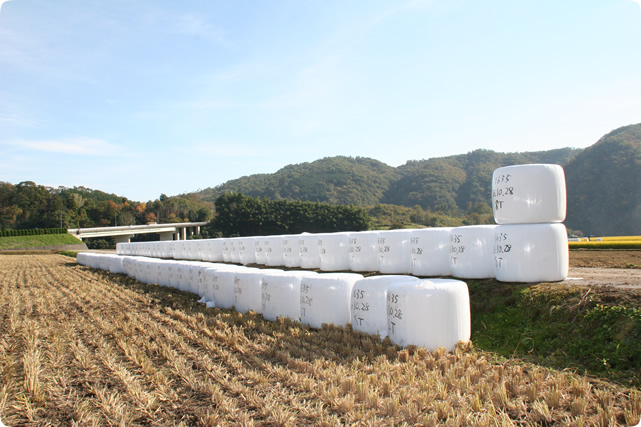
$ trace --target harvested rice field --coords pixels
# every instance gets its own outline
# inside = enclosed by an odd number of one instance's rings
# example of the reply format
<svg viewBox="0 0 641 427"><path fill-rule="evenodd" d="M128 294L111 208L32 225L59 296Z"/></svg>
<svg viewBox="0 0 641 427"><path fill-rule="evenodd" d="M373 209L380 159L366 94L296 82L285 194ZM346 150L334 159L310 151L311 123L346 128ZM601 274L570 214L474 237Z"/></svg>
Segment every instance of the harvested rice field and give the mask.
<svg viewBox="0 0 641 427"><path fill-rule="evenodd" d="M227 425L444 425L448 426L545 425L598 426L637 425L641 414L640 392L609 382L539 367L516 359L506 360L463 344L453 353L415 348L401 349L379 338L329 326L316 331L290 321L268 322L255 314L208 308L196 302L197 296L174 289L143 285L127 277L79 266L73 258L57 255L0 255L0 419L6 426L27 425L124 425L204 426Z"/></svg>

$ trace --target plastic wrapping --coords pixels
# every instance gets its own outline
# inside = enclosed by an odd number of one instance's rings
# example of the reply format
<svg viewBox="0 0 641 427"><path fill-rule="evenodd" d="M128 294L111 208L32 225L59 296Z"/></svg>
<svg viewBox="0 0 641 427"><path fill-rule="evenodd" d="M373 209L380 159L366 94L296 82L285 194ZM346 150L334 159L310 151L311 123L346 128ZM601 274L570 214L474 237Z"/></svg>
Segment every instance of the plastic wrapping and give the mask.
<svg viewBox="0 0 641 427"><path fill-rule="evenodd" d="M453 228L445 227L436 227L432 228L418 229L412 231L411 236L411 252L412 274L416 276L438 277L451 275L449 251L450 247L450 232Z"/></svg>
<svg viewBox="0 0 641 427"><path fill-rule="evenodd" d="M348 234L349 244L349 270L359 272L370 272L379 271L378 244L378 231L364 231L360 232L353 232Z"/></svg>
<svg viewBox="0 0 641 427"><path fill-rule="evenodd" d="M263 275L262 286L262 311L263 317L267 320L274 321L279 317L284 317L296 320L300 320L300 284L303 277L310 275L317 275L317 273L309 271L284 271L281 273L271 273Z"/></svg>
<svg viewBox="0 0 641 427"><path fill-rule="evenodd" d="M238 312L245 313L251 310L262 315L262 279L265 274L275 274L282 273L282 270L272 269L264 269L248 268L236 272L234 285L235 303L235 307Z"/></svg>
<svg viewBox="0 0 641 427"><path fill-rule="evenodd" d="M409 274L412 272L411 259L411 235L414 229L405 229L401 230L391 230L379 231L378 238L378 248L379 272L387 274Z"/></svg>
<svg viewBox="0 0 641 427"><path fill-rule="evenodd" d="M301 322L315 328L319 328L325 323L331 323L337 326L346 326L351 321L350 297L353 286L359 280L363 279L362 275L354 273L326 273L303 277L300 286L300 304Z"/></svg>
<svg viewBox="0 0 641 427"><path fill-rule="evenodd" d="M351 302L351 323L353 329L359 331L370 334L378 335L382 338L387 337L387 289L392 283L415 282L420 280L414 276L398 275L386 275L384 276L372 276L359 280L354 284L350 300Z"/></svg>
<svg viewBox="0 0 641 427"><path fill-rule="evenodd" d="M320 269L323 271L342 271L349 270L349 233L345 232L340 232L336 233L325 233L317 235L318 241L318 252L320 260Z"/></svg>
<svg viewBox="0 0 641 427"><path fill-rule="evenodd" d="M567 230L563 224L556 223L552 224L526 224L500 225L495 228L495 238L493 250L494 258L494 272L497 280L505 282L538 282L561 281L567 278L569 266L569 251L567 235Z"/></svg>
<svg viewBox="0 0 641 427"><path fill-rule="evenodd" d="M453 228L450 233L450 245L449 249L451 273L453 277L468 279L482 279L494 277L494 257L493 253L495 232L496 225L475 225Z"/></svg>
<svg viewBox="0 0 641 427"><path fill-rule="evenodd" d="M471 334L471 322L469 292L466 283L457 280L445 279L427 279L416 282L407 282L391 284L388 288L387 303L388 336L393 343L403 347L410 345L422 346L432 350L442 346L449 351L453 351L458 341L468 342Z"/></svg>
<svg viewBox="0 0 641 427"><path fill-rule="evenodd" d="M266 241L266 237L259 236L255 239L254 243L255 253L255 260L256 264L265 265L266 261L265 245Z"/></svg>
<svg viewBox="0 0 641 427"><path fill-rule="evenodd" d="M239 262L244 265L252 264L256 263L255 245L256 237L244 237L239 239L238 246L239 258Z"/></svg>
<svg viewBox="0 0 641 427"><path fill-rule="evenodd" d="M531 164L529 165L518 165L499 168L494 171L492 181L492 205L496 224L549 223L562 222L566 216L566 186L564 172L562 166L551 164Z"/></svg>
<svg viewBox="0 0 641 427"><path fill-rule="evenodd" d="M320 268L320 258L318 252L318 234L303 233L299 235L299 244L300 264L301 268L312 269Z"/></svg>
<svg viewBox="0 0 641 427"><path fill-rule="evenodd" d="M284 235L282 240L283 256L283 266L291 268L296 267L300 267L301 263L299 249L299 235Z"/></svg>
<svg viewBox="0 0 641 427"><path fill-rule="evenodd" d="M283 236L279 235L277 236L267 236L264 241L265 261L265 265L270 266L284 266L283 247Z"/></svg>

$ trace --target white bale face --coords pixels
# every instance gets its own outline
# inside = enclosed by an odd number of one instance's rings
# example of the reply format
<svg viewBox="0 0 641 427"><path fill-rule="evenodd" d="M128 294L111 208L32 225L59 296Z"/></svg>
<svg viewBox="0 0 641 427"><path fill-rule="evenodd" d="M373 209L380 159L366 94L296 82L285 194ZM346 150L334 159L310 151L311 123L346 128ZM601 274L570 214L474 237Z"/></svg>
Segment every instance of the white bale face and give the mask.
<svg viewBox="0 0 641 427"><path fill-rule="evenodd" d="M340 271L349 270L349 233L343 232L338 233L330 233L318 234L318 252L320 260L320 269L323 271Z"/></svg>
<svg viewBox="0 0 641 427"><path fill-rule="evenodd" d="M238 238L230 238L228 243L229 245L229 262L234 263L239 263L240 261L239 250L239 245L240 239Z"/></svg>
<svg viewBox="0 0 641 427"><path fill-rule="evenodd" d="M177 260L181 259L181 250L180 241L172 241L170 242L171 246L171 250L172 258Z"/></svg>
<svg viewBox="0 0 641 427"><path fill-rule="evenodd" d="M256 237L244 237L239 240L239 262L244 265L252 264L256 263L255 245Z"/></svg>
<svg viewBox="0 0 641 427"><path fill-rule="evenodd" d="M494 245L494 234L496 225L476 225L474 226L466 226L453 228L450 233L450 244L449 251L450 267L452 276L459 278L474 279L494 278L494 257L493 253Z"/></svg>
<svg viewBox="0 0 641 427"><path fill-rule="evenodd" d="M254 242L255 262L261 265L265 265L266 261L266 256L264 251L266 239L265 237L260 236L255 238Z"/></svg>
<svg viewBox="0 0 641 427"><path fill-rule="evenodd" d="M154 284L158 283L158 259L150 259L145 262L146 268L146 284Z"/></svg>
<svg viewBox="0 0 641 427"><path fill-rule="evenodd" d="M301 268L313 269L320 268L320 257L318 253L318 235L316 234L302 233L304 234L299 235L299 244L300 264Z"/></svg>
<svg viewBox="0 0 641 427"><path fill-rule="evenodd" d="M151 252L151 256L155 258L160 258L162 255L160 242L154 242L150 243Z"/></svg>
<svg viewBox="0 0 641 427"><path fill-rule="evenodd" d="M222 251L223 261L226 262L231 262L231 239L227 238L223 238L222 241Z"/></svg>
<svg viewBox="0 0 641 427"><path fill-rule="evenodd" d="M411 258L411 235L414 229L407 229L403 230L392 230L380 231L378 235L378 248L379 272L387 274L408 274L412 273Z"/></svg>
<svg viewBox="0 0 641 427"><path fill-rule="evenodd" d="M191 262L189 266L189 270L188 274L189 278L189 291L195 294L202 296L201 291L201 270L211 267L209 263L199 262Z"/></svg>
<svg viewBox="0 0 641 427"><path fill-rule="evenodd" d="M430 277L447 276L451 275L449 251L450 249L450 235L451 227L436 227L434 228L418 229L413 231L411 235L411 252L412 274L419 276L426 276Z"/></svg>
<svg viewBox="0 0 641 427"><path fill-rule="evenodd" d="M566 186L563 168L559 165L543 164L509 166L496 169L493 174L492 187L492 205L496 224L549 223L562 222L566 215Z"/></svg>
<svg viewBox="0 0 641 427"><path fill-rule="evenodd" d="M169 286L169 265L174 261L161 260L163 261L158 261L158 271L157 282L159 286Z"/></svg>
<svg viewBox="0 0 641 427"><path fill-rule="evenodd" d="M281 273L274 273L264 274L261 287L262 291L262 311L263 317L267 320L274 321L279 317L286 317L295 320L300 320L300 284L303 277L310 275L315 275L318 273L307 271L285 271Z"/></svg>
<svg viewBox="0 0 641 427"><path fill-rule="evenodd" d="M113 255L107 254L103 254L99 255L99 262L98 264L100 269L104 271L109 271L111 262L111 257L112 259Z"/></svg>
<svg viewBox="0 0 641 427"><path fill-rule="evenodd" d="M175 288L179 288L178 273L179 261L170 261L167 266L167 280L168 286Z"/></svg>
<svg viewBox="0 0 641 427"><path fill-rule="evenodd" d="M226 264L220 264L210 263L207 268L204 269L201 274L203 296L207 302L215 302L214 293L214 273L221 269L227 269L233 267Z"/></svg>
<svg viewBox="0 0 641 427"><path fill-rule="evenodd" d="M285 235L282 242L283 252L283 265L286 267L300 267L301 264L299 248L299 235Z"/></svg>
<svg viewBox="0 0 641 427"><path fill-rule="evenodd" d="M191 267L190 262L184 261L179 263L178 262L177 270L178 290L190 292L191 290L191 286L190 281L189 270Z"/></svg>
<svg viewBox="0 0 641 427"><path fill-rule="evenodd" d="M267 236L264 241L265 259L265 265L270 266L284 266L283 247L283 236Z"/></svg>
<svg viewBox="0 0 641 427"><path fill-rule="evenodd" d="M203 252L203 260L208 261L219 262L223 261L223 239L207 239L205 242Z"/></svg>
<svg viewBox="0 0 641 427"><path fill-rule="evenodd" d="M569 251L567 235L567 230L563 224L557 223L553 224L518 224L497 226L495 230L494 252L494 272L497 280L507 282L530 282L561 281L567 278L569 266Z"/></svg>
<svg viewBox="0 0 641 427"><path fill-rule="evenodd" d="M124 273L123 260L124 260L123 256L115 256L111 258L111 260L109 270L112 273Z"/></svg>
<svg viewBox="0 0 641 427"><path fill-rule="evenodd" d="M458 341L468 342L471 334L471 319L468 287L465 282L448 279L432 279L415 282L407 282L392 284L388 287L387 304L388 335L393 343L403 347L410 345L422 346L432 350L442 346L449 351L453 351L455 346Z"/></svg>
<svg viewBox="0 0 641 427"><path fill-rule="evenodd" d="M350 297L353 286L359 280L363 279L363 275L352 273L326 273L302 278L300 288L300 302L301 322L315 328L321 328L322 324L331 323L337 326L346 326L351 321Z"/></svg>
<svg viewBox="0 0 641 427"><path fill-rule="evenodd" d="M354 232L348 234L349 244L349 268L351 271L366 272L379 271L378 246L378 231L364 231L362 232Z"/></svg>
<svg viewBox="0 0 641 427"><path fill-rule="evenodd" d="M382 338L387 337L387 289L392 283L415 282L420 280L414 276L394 275L387 275L385 276L373 276L362 279L356 282L353 287L350 301L351 313L351 321L353 329L370 334L378 335Z"/></svg>
<svg viewBox="0 0 641 427"><path fill-rule="evenodd" d="M244 269L244 267L234 266L228 266L228 267L215 270L211 273L211 278L213 286L213 299L217 307L225 309L233 308L235 302L234 284L236 272L240 269Z"/></svg>
<svg viewBox="0 0 641 427"><path fill-rule="evenodd" d="M124 273L130 277L134 278L135 268L135 257L131 256L124 256L123 263L123 267Z"/></svg>
<svg viewBox="0 0 641 427"><path fill-rule="evenodd" d="M263 269L251 268L246 268L237 271L234 280L235 310L244 314L250 310L260 314L262 313L262 292L261 285L263 275L267 273L275 273L282 272L282 270Z"/></svg>

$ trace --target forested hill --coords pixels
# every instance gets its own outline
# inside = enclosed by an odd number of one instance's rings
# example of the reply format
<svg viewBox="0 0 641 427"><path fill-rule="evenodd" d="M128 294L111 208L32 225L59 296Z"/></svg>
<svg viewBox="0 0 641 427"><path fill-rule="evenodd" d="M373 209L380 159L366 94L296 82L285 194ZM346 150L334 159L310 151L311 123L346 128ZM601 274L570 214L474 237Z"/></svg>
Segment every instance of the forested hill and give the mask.
<svg viewBox="0 0 641 427"><path fill-rule="evenodd" d="M397 181L401 176L397 169L371 158L338 156L325 158L309 163L289 165L272 174L256 174L228 181L220 186L203 190L198 194L206 200L213 201L222 194L228 192L237 192L254 197L264 197L274 200L284 199L342 204L364 206L379 203L385 196L391 182Z"/></svg>
<svg viewBox="0 0 641 427"><path fill-rule="evenodd" d="M568 227L597 235L641 235L641 123L617 129L602 137L598 142L584 150L565 166L566 179L568 194L568 214L565 222Z"/></svg>
<svg viewBox="0 0 641 427"><path fill-rule="evenodd" d="M565 148L551 151L520 153L499 153L488 150L477 150L466 154L425 160L410 161L400 167L394 168L374 159L359 157L354 158L341 156L324 158L313 162L287 166L273 174L252 175L229 181L219 186L201 191L198 195L211 202L225 192L238 192L255 197L264 197L275 200L286 199L369 206L381 203L408 206L420 205L423 209L453 214L467 212L476 203L481 202L489 207L491 200L491 177L494 169L508 165L530 163L552 163L564 165L582 150Z"/></svg>

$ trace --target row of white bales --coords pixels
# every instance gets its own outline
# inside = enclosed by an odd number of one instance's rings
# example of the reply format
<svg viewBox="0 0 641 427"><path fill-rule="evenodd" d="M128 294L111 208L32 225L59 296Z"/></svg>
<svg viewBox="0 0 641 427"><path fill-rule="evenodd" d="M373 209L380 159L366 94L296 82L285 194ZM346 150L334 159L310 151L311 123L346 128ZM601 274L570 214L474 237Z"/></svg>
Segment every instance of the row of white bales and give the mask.
<svg viewBox="0 0 641 427"><path fill-rule="evenodd" d="M268 320L287 317L317 328L324 323L343 325L350 323L354 329L391 338L393 343L403 346L413 344L430 348L443 347L452 350L457 341L468 341L470 336L470 309L468 287L463 281L451 279L422 279L418 277L496 278L501 281L519 282L560 281L567 277L569 263L567 233L563 223L566 206L565 180L562 168L556 165L520 165L497 169L493 174L492 201L496 225L398 230L246 237L202 240L118 244L118 255L79 254L78 263L115 272L123 272L143 282L175 287L201 295L201 301L219 307L260 313ZM249 264L302 269L289 271L273 268L251 268ZM365 277L357 272L380 272L379 276Z"/></svg>
<svg viewBox="0 0 641 427"><path fill-rule="evenodd" d="M401 346L416 345L431 348L444 347L451 352L458 341L468 342L471 332L469 294L466 282L450 279L422 279L406 275L383 275L366 277L356 273L325 273L306 270L287 270L198 261L168 260L138 256L105 254L84 252L77 255L79 264L116 273L123 273L144 283L167 286L197 294L209 307L231 308L244 313L250 310L262 315L267 320L274 321L281 316L318 328L325 324L344 326L350 323L355 330L390 338L392 342Z"/></svg>

